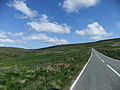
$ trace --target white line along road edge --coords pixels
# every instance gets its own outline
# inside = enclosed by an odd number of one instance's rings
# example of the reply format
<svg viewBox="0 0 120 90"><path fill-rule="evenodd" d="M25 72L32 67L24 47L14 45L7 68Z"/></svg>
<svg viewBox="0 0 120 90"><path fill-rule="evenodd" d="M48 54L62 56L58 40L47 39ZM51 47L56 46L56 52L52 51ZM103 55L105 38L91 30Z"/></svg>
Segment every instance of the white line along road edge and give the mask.
<svg viewBox="0 0 120 90"><path fill-rule="evenodd" d="M81 76L89 62L90 62L93 52L93 50L91 50L91 55L88 61L85 65L84 67L74 82L71 87L70 90L73 90L74 87L77 82Z"/></svg>

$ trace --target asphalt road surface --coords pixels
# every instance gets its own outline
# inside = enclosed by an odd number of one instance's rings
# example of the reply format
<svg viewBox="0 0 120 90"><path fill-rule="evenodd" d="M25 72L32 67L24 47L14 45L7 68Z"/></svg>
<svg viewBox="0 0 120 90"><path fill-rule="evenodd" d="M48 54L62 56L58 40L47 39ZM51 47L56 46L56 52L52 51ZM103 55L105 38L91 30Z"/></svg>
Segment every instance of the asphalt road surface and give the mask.
<svg viewBox="0 0 120 90"><path fill-rule="evenodd" d="M71 90L120 90L120 61L116 60L113 59L104 55L93 49L92 48L91 56L81 72L76 79L70 89Z"/></svg>

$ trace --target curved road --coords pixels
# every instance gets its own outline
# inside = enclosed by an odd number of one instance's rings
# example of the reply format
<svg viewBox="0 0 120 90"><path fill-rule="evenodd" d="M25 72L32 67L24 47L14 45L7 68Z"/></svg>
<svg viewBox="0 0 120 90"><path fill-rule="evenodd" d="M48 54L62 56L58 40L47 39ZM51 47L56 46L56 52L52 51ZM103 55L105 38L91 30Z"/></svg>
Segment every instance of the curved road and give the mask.
<svg viewBox="0 0 120 90"><path fill-rule="evenodd" d="M71 87L70 90L120 90L120 61L116 60L113 59L102 54L94 49L92 49L91 56L81 72Z"/></svg>

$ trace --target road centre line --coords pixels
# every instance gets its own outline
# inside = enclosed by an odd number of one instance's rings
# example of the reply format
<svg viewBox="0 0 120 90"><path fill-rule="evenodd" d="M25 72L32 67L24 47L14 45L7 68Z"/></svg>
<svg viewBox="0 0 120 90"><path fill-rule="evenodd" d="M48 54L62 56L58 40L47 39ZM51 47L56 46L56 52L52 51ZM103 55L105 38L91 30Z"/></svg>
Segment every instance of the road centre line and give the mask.
<svg viewBox="0 0 120 90"><path fill-rule="evenodd" d="M106 64L108 68L109 68L116 74L120 77L120 74L114 69L110 66L111 65ZM95 53L99 59L103 62L105 61L102 59Z"/></svg>
<svg viewBox="0 0 120 90"><path fill-rule="evenodd" d="M105 63L106 62L102 59L95 53L96 55L101 61Z"/></svg>
<svg viewBox="0 0 120 90"><path fill-rule="evenodd" d="M114 61L120 62L120 60L117 60L107 56L107 58L108 58ZM95 51L103 55L104 57L105 55L97 51Z"/></svg>
<svg viewBox="0 0 120 90"><path fill-rule="evenodd" d="M120 77L120 74L109 65L107 64L108 67L115 73Z"/></svg>
<svg viewBox="0 0 120 90"><path fill-rule="evenodd" d="M102 62L106 62L105 61L101 59Z"/></svg>

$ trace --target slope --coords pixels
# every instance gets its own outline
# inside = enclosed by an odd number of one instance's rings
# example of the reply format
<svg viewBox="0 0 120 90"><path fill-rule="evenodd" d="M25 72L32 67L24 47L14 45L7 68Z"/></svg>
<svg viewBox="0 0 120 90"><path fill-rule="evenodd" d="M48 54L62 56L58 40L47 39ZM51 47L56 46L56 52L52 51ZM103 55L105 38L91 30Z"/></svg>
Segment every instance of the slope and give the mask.
<svg viewBox="0 0 120 90"><path fill-rule="evenodd" d="M86 43L78 44L62 45L45 48L39 49L31 49L31 50L16 48L9 48L1 47L0 50L0 89L16 89L20 90L27 89L33 89L46 90L49 88L58 88L62 90L64 90L68 89L71 84L74 80L75 78L82 69L85 64L90 56L91 48L94 48L99 51L113 58L120 59L120 39L109 39L111 40L106 40L95 42Z"/></svg>

